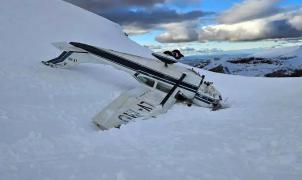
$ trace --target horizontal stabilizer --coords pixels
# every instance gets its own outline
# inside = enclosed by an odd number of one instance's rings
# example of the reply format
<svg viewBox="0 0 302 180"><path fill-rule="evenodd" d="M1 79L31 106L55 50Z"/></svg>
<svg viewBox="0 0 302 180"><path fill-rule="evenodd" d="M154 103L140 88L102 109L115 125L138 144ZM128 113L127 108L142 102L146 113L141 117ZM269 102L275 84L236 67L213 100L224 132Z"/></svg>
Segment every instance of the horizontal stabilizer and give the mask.
<svg viewBox="0 0 302 180"><path fill-rule="evenodd" d="M75 52L80 52L84 53L87 52L87 51L80 48L74 46L66 42L56 42L51 44L53 45L53 46L62 51L68 51L66 52L70 51Z"/></svg>

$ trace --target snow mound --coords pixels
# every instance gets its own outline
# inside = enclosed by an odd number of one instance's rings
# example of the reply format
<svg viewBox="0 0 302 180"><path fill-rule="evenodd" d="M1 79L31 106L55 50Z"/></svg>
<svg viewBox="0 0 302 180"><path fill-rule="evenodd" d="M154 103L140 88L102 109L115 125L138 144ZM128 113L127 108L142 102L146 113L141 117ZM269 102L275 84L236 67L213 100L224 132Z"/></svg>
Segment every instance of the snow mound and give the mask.
<svg viewBox="0 0 302 180"><path fill-rule="evenodd" d="M208 80L213 81L224 97L228 97L231 108L215 112L199 107L187 107L181 104L177 104L165 114L153 119L128 124L120 128L104 132L97 131L91 122L92 117L122 92L138 86L137 82L126 74L108 66L82 65L69 69L53 69L42 65L39 61L51 59L59 53L50 43L58 41L76 41L144 56L150 56L150 51L130 41L123 33L120 27L114 23L59 0L28 0L24 1L14 0L1 0L0 5L0 165L0 179L17 180L21 179L78 180L89 179L93 180L158 179L217 179L292 179L302 179L302 124L301 104L302 79L298 78L278 79L250 78L200 71Z"/></svg>

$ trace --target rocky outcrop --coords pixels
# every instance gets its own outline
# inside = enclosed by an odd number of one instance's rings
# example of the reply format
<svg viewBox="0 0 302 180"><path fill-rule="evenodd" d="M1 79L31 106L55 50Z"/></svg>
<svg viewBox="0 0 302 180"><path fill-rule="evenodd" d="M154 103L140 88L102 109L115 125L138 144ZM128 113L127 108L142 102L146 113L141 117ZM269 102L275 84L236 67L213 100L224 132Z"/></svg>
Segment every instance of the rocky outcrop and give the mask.
<svg viewBox="0 0 302 180"><path fill-rule="evenodd" d="M221 65L218 66L208 70L210 71L220 73L229 74L230 73L227 67L225 67Z"/></svg>
<svg viewBox="0 0 302 180"><path fill-rule="evenodd" d="M266 74L265 77L302 77L302 70L298 69L294 70L278 70L271 73Z"/></svg>
<svg viewBox="0 0 302 180"><path fill-rule="evenodd" d="M226 61L234 64L278 64L281 62L271 59L267 58L253 57L250 57L246 58L240 58L233 60Z"/></svg>

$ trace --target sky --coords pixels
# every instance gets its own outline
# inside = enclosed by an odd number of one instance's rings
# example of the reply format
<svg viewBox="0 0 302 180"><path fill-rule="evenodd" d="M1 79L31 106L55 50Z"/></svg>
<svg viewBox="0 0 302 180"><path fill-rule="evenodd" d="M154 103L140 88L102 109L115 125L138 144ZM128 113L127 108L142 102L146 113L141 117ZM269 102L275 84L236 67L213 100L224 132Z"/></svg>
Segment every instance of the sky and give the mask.
<svg viewBox="0 0 302 180"><path fill-rule="evenodd" d="M104 17L121 25L130 38L140 44L148 47L155 51L162 51L172 49L180 49L186 54L213 53L223 51L233 50L256 49L298 45L302 44L302 0L144 0L65 0Z"/></svg>

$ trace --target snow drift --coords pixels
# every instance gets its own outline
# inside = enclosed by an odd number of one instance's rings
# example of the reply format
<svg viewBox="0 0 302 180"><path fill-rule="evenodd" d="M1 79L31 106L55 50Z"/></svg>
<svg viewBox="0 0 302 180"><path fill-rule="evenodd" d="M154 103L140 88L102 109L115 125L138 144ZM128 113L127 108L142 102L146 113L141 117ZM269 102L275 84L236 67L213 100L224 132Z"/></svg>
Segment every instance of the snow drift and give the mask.
<svg viewBox="0 0 302 180"><path fill-rule="evenodd" d="M302 175L302 142L301 109L302 79L298 78L279 79L251 78L218 74L202 71L200 73L206 74L208 80L212 80L225 97L229 98L231 108L215 112L199 107L188 107L178 104L165 114L153 119L131 123L121 128L103 132L96 131L91 122L92 116L109 103L123 91L135 87L139 84L126 74L107 66L83 65L70 69L52 69L42 65L40 61L55 57L59 52L50 45L54 41L77 41L144 56L150 56L150 51L128 40L118 25L107 20L59 0L29 0L25 1L11 0L1 0L0 5L0 165L0 179L80 179L189 179L300 179Z"/></svg>

